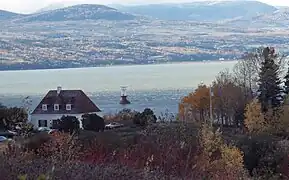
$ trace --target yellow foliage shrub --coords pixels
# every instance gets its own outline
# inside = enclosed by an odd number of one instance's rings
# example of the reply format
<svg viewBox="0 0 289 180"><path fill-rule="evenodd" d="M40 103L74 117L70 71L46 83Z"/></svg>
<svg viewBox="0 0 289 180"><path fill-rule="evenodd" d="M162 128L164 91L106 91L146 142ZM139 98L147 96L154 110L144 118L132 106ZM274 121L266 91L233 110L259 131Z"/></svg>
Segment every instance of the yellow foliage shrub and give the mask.
<svg viewBox="0 0 289 180"><path fill-rule="evenodd" d="M215 133L213 130L213 128L206 124L201 128L200 132L199 139L200 146L205 154L209 156L209 157L213 155L212 154L217 152L222 144L221 132L218 129Z"/></svg>
<svg viewBox="0 0 289 180"><path fill-rule="evenodd" d="M222 159L224 162L226 166L231 167L238 167L243 168L243 154L237 147L224 145L221 149L222 155Z"/></svg>
<svg viewBox="0 0 289 180"><path fill-rule="evenodd" d="M248 177L244 165L243 158L243 154L237 147L225 144L222 139L220 130L214 132L212 127L208 126L209 125L204 125L200 131L199 139L202 150L202 154L200 155L201 165L200 169L205 170L207 175L209 179L215 180L224 179L232 180L236 179L247 179Z"/></svg>
<svg viewBox="0 0 289 180"><path fill-rule="evenodd" d="M263 132L268 128L268 124L266 122L265 117L261 110L261 104L257 101L259 100L255 100L253 101L247 105L245 112L245 126L249 132L249 133L253 133L257 134Z"/></svg>

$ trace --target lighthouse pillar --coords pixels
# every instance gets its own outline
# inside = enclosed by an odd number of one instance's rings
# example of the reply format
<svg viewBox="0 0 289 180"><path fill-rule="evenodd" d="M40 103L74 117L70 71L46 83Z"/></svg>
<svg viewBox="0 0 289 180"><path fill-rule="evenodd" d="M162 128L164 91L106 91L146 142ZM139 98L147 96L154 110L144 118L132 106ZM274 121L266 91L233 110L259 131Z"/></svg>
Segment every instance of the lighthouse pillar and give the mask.
<svg viewBox="0 0 289 180"><path fill-rule="evenodd" d="M131 104L131 103L127 98L127 94L126 93L127 87L121 87L121 95L120 104L124 105Z"/></svg>

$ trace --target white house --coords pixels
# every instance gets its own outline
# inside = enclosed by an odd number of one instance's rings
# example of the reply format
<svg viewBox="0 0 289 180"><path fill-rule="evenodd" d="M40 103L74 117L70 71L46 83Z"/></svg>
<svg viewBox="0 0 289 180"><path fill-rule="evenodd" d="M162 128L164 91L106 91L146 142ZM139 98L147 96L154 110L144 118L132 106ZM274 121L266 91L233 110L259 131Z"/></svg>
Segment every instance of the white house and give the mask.
<svg viewBox="0 0 289 180"><path fill-rule="evenodd" d="M57 87L57 90L50 90L42 100L31 114L31 118L30 120L36 130L41 127L51 128L54 120L58 120L63 116L76 116L80 121L82 114L88 114L95 113L100 116L103 116L100 109L96 106L88 96L81 90L64 90L63 91L61 87Z"/></svg>

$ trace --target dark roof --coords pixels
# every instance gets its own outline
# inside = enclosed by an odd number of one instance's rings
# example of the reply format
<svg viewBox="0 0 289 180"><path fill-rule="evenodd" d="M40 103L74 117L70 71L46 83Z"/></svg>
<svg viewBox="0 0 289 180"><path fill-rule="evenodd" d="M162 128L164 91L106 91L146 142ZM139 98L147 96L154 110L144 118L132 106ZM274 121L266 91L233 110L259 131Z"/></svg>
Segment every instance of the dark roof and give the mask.
<svg viewBox="0 0 289 180"><path fill-rule="evenodd" d="M82 90L61 90L59 94L57 94L57 90L50 90L35 109L32 113L33 114L79 114L84 113L99 112L101 111L90 99ZM59 111L55 111L54 108L54 104L59 104ZM66 110L66 104L70 104L72 105L71 110ZM48 105L47 106L47 111L42 110L42 105L44 104Z"/></svg>

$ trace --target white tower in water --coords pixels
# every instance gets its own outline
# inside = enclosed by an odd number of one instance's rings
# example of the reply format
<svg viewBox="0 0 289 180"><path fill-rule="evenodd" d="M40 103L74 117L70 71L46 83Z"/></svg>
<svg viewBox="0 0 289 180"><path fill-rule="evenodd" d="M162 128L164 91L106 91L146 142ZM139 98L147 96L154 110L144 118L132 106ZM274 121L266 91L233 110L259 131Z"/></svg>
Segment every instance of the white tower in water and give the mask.
<svg viewBox="0 0 289 180"><path fill-rule="evenodd" d="M132 103L127 99L127 92L126 94L127 86L121 86L121 95L120 104L124 105Z"/></svg>

